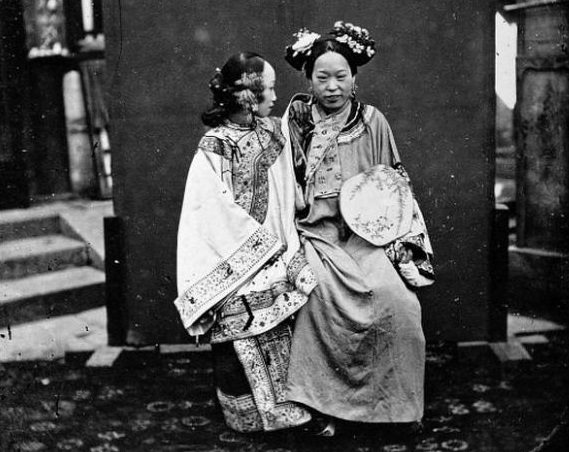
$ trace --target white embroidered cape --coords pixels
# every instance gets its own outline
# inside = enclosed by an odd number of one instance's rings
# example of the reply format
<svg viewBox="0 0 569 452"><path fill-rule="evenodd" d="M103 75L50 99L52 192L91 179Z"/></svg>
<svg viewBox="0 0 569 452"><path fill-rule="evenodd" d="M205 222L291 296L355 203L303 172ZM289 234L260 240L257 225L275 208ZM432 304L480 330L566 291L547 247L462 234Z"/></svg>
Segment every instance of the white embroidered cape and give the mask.
<svg viewBox="0 0 569 452"><path fill-rule="evenodd" d="M280 282L288 281L305 295L309 294L315 284L315 280L300 250L300 245L294 222L295 210L295 185L291 153L282 150L282 144L275 141L280 134L279 125L274 119L258 119L258 126L252 130L235 129L225 126L214 128L204 136L191 164L186 186L178 231L177 268L178 297L175 303L185 327L192 335L203 334L214 323L211 317L204 324L202 316L218 308L232 296L267 290ZM250 150L257 138L263 151L257 153ZM234 178L236 167L247 170ZM257 326L249 334L261 333L261 326ZM304 297L297 308L306 301Z"/></svg>

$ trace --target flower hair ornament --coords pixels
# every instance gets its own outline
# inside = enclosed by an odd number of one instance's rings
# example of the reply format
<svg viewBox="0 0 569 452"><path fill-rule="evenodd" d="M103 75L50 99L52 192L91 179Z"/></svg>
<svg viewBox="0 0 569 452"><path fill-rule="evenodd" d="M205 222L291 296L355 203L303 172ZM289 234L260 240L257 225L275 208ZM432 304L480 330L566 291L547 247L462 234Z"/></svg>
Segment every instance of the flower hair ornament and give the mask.
<svg viewBox="0 0 569 452"><path fill-rule="evenodd" d="M332 29L327 36L323 37L319 34L303 28L293 35L297 39L295 43L286 47L285 60L297 70L302 70L312 54L313 45L317 42L328 40L334 40L345 45L347 48L351 61L357 66L363 65L370 61L375 54L375 42L371 38L367 29L348 23L341 21L337 21Z"/></svg>
<svg viewBox="0 0 569 452"><path fill-rule="evenodd" d="M262 93L264 89L262 74L254 72L247 73L243 73L240 79L231 84L227 84L220 69L216 68L215 74L210 81L209 87L214 96L214 102L221 107L227 107L232 104L238 104L243 110L253 112L258 111L258 105L259 97Z"/></svg>
<svg viewBox="0 0 569 452"><path fill-rule="evenodd" d="M306 28L302 28L296 33L292 35L297 38L296 42L286 48L287 60L296 70L301 70L306 60L311 53L314 42L322 36L318 33L312 32Z"/></svg>
<svg viewBox="0 0 569 452"><path fill-rule="evenodd" d="M356 26L350 23L345 23L342 21L337 21L334 25L334 27L330 33L338 42L345 43L352 51L355 57L357 57L355 61L357 65L362 65L368 62L375 54L375 42L371 38L367 29Z"/></svg>
<svg viewBox="0 0 569 452"><path fill-rule="evenodd" d="M251 73L243 73L241 78L235 82L235 94L237 103L246 111L257 112L258 110L258 102L260 93L264 91L263 75L252 71Z"/></svg>

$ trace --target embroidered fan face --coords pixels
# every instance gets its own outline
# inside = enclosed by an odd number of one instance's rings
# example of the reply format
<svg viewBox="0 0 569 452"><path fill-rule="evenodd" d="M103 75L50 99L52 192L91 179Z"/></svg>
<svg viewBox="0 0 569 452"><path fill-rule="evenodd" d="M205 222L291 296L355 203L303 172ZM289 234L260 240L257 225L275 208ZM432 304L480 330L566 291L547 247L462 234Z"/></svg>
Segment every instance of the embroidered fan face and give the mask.
<svg viewBox="0 0 569 452"><path fill-rule="evenodd" d="M263 71L262 76L264 89L262 93L262 101L258 105L257 115L261 117L265 117L269 115L272 109L277 98L275 91L276 74L274 69L269 63L265 62Z"/></svg>
<svg viewBox="0 0 569 452"><path fill-rule="evenodd" d="M336 52L330 51L318 57L315 62L311 78L311 86L315 97L320 106L328 113L339 111L349 101L352 91L354 80L348 61L343 56Z"/></svg>

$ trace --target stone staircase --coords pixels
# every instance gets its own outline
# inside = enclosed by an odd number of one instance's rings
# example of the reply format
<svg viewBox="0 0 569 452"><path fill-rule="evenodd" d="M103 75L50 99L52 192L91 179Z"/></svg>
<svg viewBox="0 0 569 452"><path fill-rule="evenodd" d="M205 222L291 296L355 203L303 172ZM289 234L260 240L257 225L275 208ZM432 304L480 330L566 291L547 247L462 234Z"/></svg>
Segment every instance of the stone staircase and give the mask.
<svg viewBox="0 0 569 452"><path fill-rule="evenodd" d="M75 233L69 227L59 215L52 213L18 217L0 217L0 328L23 323L86 310L104 304L104 289L105 277L102 267L101 259L94 255L90 247Z"/></svg>

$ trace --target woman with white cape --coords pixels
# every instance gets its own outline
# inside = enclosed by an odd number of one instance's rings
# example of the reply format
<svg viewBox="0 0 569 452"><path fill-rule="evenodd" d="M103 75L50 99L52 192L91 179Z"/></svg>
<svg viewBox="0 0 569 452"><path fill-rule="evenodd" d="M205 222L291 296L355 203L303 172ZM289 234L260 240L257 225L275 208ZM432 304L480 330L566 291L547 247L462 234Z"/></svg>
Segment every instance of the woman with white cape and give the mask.
<svg viewBox="0 0 569 452"><path fill-rule="evenodd" d="M286 385L292 329L291 316L304 305L315 284L315 278L304 256L295 227L295 185L291 153L283 152L284 138L281 132L280 119L268 116L276 98L274 90L275 71L260 55L246 52L233 55L209 82L214 100L213 107L202 116L203 122L212 128L202 137L190 168L179 225L177 262L178 298L174 301L189 335L198 336L208 334L212 346L218 397L227 425L240 432L269 431L297 426L310 421L310 414L299 405L286 399Z"/></svg>

